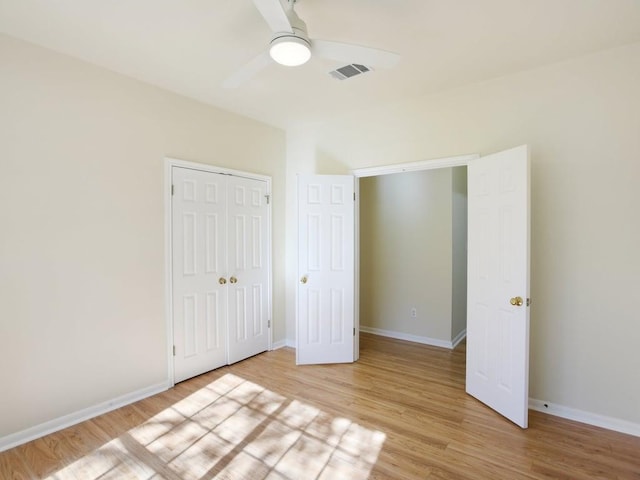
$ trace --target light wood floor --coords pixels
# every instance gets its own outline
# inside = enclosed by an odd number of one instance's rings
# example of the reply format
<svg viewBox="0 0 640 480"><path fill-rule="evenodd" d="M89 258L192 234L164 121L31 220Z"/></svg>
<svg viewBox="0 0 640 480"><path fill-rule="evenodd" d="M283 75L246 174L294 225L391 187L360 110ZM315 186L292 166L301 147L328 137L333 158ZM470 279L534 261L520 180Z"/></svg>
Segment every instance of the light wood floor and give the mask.
<svg viewBox="0 0 640 480"><path fill-rule="evenodd" d="M293 350L285 349L269 352L182 383L171 390L0 454L0 480L37 478L97 480L130 478L143 479L332 479L549 479L640 479L640 439L530 411L530 429L523 431L464 393L464 345L452 351L362 334L360 359L356 364L295 367Z"/></svg>

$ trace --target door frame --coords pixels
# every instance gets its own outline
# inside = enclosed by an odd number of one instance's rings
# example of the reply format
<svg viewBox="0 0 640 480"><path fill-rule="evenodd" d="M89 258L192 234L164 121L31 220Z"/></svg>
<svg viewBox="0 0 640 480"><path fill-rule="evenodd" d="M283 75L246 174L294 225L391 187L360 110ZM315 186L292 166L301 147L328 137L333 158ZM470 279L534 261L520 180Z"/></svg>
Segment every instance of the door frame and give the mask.
<svg viewBox="0 0 640 480"><path fill-rule="evenodd" d="M264 175L173 158L164 157L164 236L165 298L165 324L167 339L166 349L167 361L167 374L170 387L174 386L174 372L173 349L174 341L173 332L172 269L173 253L172 230L172 167L179 167L218 174L234 176L258 180L265 182L267 195L272 199L271 177ZM269 200L267 215L267 233L266 237L268 252L267 266L268 274L267 310L269 326L268 339L268 350L272 350L273 318L273 305L272 282L273 277L272 262L272 202Z"/></svg>
<svg viewBox="0 0 640 480"><path fill-rule="evenodd" d="M355 360L359 359L359 346L360 324L359 318L360 278L360 203L359 182L360 178L379 176L398 173L403 173L466 166L472 161L481 157L481 154L469 154L465 155L438 158L436 159L389 165L356 169L351 170L351 174L355 177L356 202L355 207L355 301L355 314L354 322L356 330L355 343L354 348Z"/></svg>

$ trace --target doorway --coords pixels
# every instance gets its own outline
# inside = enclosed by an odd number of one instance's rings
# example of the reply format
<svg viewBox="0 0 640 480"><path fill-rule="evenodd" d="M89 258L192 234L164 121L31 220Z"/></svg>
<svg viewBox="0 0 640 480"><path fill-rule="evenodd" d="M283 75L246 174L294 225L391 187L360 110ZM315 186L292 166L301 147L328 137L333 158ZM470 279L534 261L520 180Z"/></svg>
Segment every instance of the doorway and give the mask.
<svg viewBox="0 0 640 480"><path fill-rule="evenodd" d="M448 166L468 165L468 240L467 273L468 280L467 309L468 332L466 378L466 391L523 428L527 428L528 396L529 323L530 219L530 159L528 145L518 147L481 157L466 158L459 163L454 159L386 167L362 169L353 173L358 177L365 177ZM360 293L361 275L357 276L356 292ZM397 279L387 278L387 285Z"/></svg>
<svg viewBox="0 0 640 480"><path fill-rule="evenodd" d="M360 329L365 332L452 349L466 336L466 293L467 194L466 166L461 166L372 176L360 179Z"/></svg>

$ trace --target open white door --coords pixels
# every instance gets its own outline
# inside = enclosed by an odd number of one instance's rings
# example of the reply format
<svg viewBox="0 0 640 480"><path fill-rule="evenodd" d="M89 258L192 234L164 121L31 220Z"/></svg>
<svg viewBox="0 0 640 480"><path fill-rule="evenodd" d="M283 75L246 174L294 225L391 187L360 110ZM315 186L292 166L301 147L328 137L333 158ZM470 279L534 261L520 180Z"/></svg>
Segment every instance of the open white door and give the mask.
<svg viewBox="0 0 640 480"><path fill-rule="evenodd" d="M330 175L299 175L298 180L298 218L299 238L297 332L296 364L345 363L354 361L355 267L354 177Z"/></svg>
<svg viewBox="0 0 640 480"><path fill-rule="evenodd" d="M468 297L466 391L521 427L527 429L528 417L529 341L529 262L530 209L529 154L527 145L470 161L468 165Z"/></svg>

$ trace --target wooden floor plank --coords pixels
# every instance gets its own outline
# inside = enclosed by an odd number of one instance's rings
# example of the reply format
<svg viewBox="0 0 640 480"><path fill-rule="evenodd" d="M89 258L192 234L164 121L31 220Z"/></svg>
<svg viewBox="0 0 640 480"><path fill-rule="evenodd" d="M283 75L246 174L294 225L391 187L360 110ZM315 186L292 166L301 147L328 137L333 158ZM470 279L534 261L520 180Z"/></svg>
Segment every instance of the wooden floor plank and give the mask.
<svg viewBox="0 0 640 480"><path fill-rule="evenodd" d="M362 333L360 361L344 365L295 366L295 351L287 348L269 352L180 383L175 388L0 454L0 478L10 480L50 479L55 480L104 480L109 478L180 479L261 479L296 480L308 478L333 479L477 480L482 479L640 479L640 439L536 412L530 412L530 429L522 430L465 393L465 343L452 351Z"/></svg>
<svg viewBox="0 0 640 480"><path fill-rule="evenodd" d="M22 456L17 449L13 449L0 454L0 479L7 480L29 480L37 477L31 473L30 469L26 465Z"/></svg>

